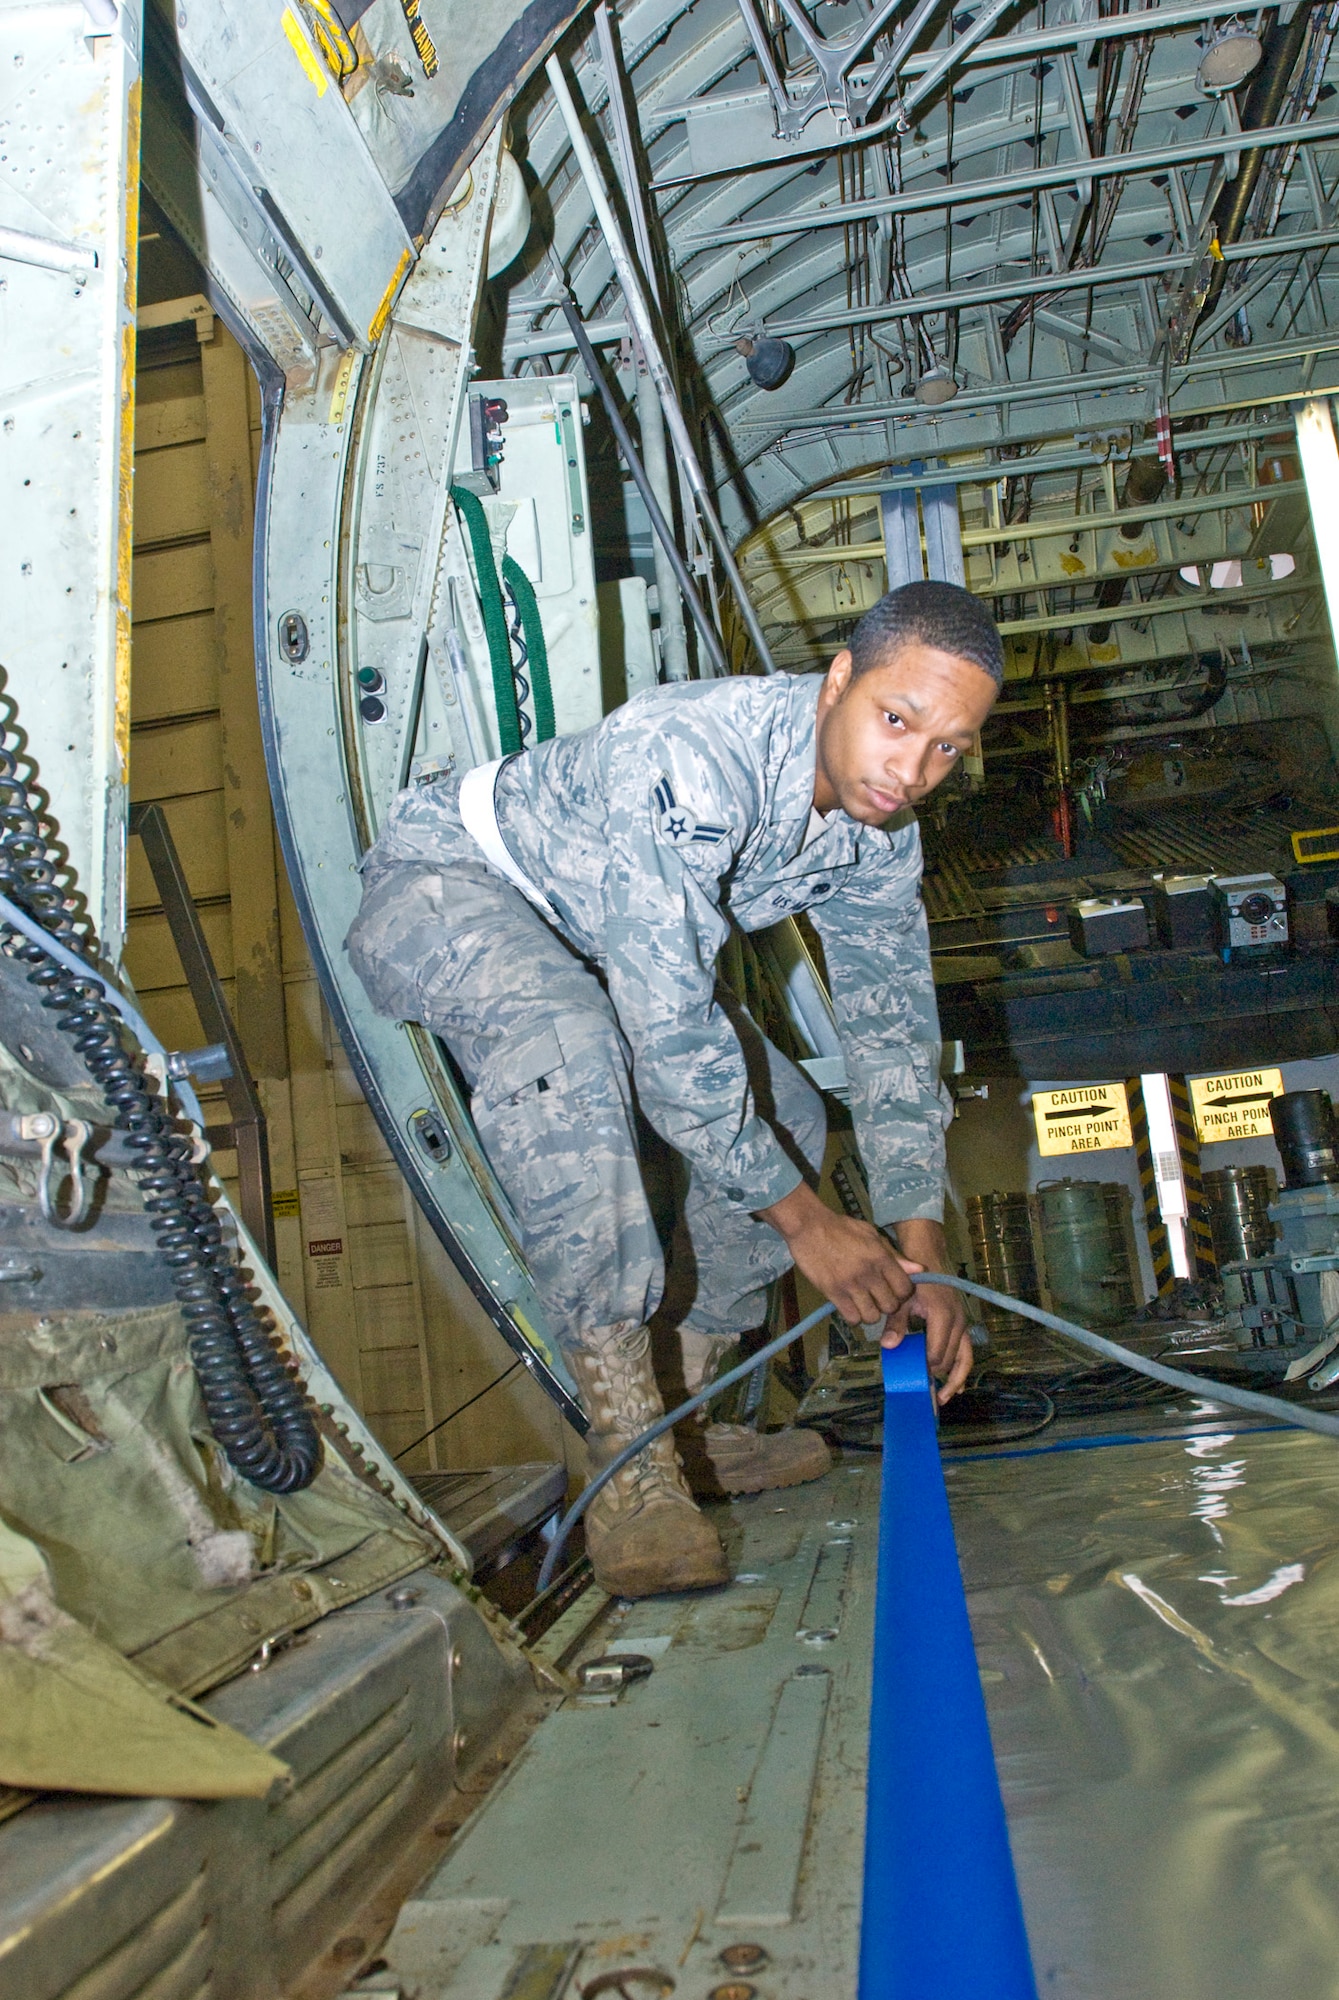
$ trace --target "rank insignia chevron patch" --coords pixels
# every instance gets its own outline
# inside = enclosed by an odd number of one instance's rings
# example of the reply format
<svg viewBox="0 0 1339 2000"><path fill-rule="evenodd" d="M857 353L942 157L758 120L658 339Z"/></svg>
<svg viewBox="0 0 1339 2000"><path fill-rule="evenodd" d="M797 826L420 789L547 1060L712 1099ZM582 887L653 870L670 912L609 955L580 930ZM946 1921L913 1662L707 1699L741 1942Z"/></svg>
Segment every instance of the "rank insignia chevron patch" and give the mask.
<svg viewBox="0 0 1339 2000"><path fill-rule="evenodd" d="M725 826L700 822L689 809L677 804L669 777L663 773L653 789L653 798L658 814L658 830L662 837L679 847L691 844L715 844L726 838L728 830Z"/></svg>

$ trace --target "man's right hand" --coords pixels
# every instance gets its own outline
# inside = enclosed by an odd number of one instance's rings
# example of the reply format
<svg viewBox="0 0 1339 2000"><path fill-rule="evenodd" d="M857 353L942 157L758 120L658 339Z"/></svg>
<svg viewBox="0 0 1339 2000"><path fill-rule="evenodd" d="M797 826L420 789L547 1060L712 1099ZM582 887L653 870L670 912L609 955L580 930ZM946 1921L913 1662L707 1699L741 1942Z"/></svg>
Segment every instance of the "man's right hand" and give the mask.
<svg viewBox="0 0 1339 2000"><path fill-rule="evenodd" d="M784 1237L797 1268L849 1323L869 1325L898 1310L914 1294L913 1276L923 1268L900 1257L881 1233L865 1220L838 1215L828 1209L807 1184L802 1182L778 1202L758 1213Z"/></svg>

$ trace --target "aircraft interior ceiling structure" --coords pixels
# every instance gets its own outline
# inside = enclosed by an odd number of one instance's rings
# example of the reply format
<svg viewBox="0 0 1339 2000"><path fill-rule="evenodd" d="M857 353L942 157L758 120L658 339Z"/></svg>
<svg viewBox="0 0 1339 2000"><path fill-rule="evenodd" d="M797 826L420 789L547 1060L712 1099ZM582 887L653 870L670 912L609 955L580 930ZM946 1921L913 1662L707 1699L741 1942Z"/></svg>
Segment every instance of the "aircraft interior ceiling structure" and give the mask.
<svg viewBox="0 0 1339 2000"><path fill-rule="evenodd" d="M6 525L0 676L0 2000L597 2000L953 2000L1333 1999L1339 1947L1331 1576L1339 1546L1339 1052L1339 1L1051 0L0 0L0 488ZM824 1481L719 1507L732 1583L637 1605L602 1593L557 1524L588 1422L450 1053L427 1029L376 1014L345 951L366 855L396 797L581 729L658 684L822 670L885 591L926 577L968 586L999 623L1005 683L974 746L918 817L949 1096L949 1258L973 1293L980 1368L936 1428L927 1376L834 1317L731 1390L730 1416L813 1426L842 1454ZM791 918L723 949L721 982L825 1094L831 1130L820 1194L845 1215L871 1215L818 935ZM946 1780L914 1698L922 1801L896 1757L895 1678L946 1689L987 1770ZM961 1897L882 1926L898 1849L964 1841L954 1784L977 1811ZM533 1399L492 1455L475 1406L505 1382ZM770 1338L822 1302L790 1278L773 1288ZM1074 1326L1114 1339L1130 1365L1077 1352ZM932 1521L940 1555L897 1567ZM989 1846L1000 1900L969 1882Z"/></svg>

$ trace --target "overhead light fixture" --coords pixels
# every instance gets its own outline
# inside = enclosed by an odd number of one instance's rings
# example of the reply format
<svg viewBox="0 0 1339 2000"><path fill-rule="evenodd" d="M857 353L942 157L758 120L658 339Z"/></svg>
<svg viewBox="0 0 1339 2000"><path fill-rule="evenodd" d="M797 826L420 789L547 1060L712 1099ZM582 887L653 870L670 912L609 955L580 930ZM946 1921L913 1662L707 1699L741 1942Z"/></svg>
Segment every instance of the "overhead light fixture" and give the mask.
<svg viewBox="0 0 1339 2000"><path fill-rule="evenodd" d="M1339 456L1329 399L1323 397L1299 407L1294 418L1315 545L1333 634L1339 648Z"/></svg>
<svg viewBox="0 0 1339 2000"><path fill-rule="evenodd" d="M1235 89L1255 71L1261 60L1262 44L1257 34L1240 19L1233 18L1217 26L1210 35L1198 68L1197 81L1199 88L1207 94L1218 96Z"/></svg>
<svg viewBox="0 0 1339 2000"><path fill-rule="evenodd" d="M916 400L923 405L932 407L945 404L958 394L960 385L949 369L941 363L936 363L923 373L916 385L914 392Z"/></svg>
<svg viewBox="0 0 1339 2000"><path fill-rule="evenodd" d="M782 386L792 371L796 354L790 343L775 337L763 335L741 335L735 342L736 349L744 358L749 378L763 390L773 390Z"/></svg>

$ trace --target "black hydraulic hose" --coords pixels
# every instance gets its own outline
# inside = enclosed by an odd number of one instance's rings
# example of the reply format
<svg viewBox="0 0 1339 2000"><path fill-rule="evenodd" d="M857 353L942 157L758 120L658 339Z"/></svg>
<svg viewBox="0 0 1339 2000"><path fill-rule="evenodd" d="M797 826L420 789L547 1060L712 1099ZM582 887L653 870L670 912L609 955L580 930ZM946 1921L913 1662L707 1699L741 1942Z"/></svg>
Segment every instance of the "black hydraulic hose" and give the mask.
<svg viewBox="0 0 1339 2000"><path fill-rule="evenodd" d="M277 1493L301 1490L312 1482L321 1463L321 1441L307 1398L260 1316L234 1250L226 1243L187 1139L175 1132L144 1070L142 1053L129 1047L129 1030L106 999L100 977L79 967L91 947L74 923L48 857L48 840L28 802L29 790L13 753L0 742L0 933L12 957L29 966L28 977L110 1107L114 1129L124 1134L161 1257L170 1270L187 1330L188 1346L211 1428L230 1464L252 1484ZM48 950L14 920L23 914L51 939Z"/></svg>
<svg viewBox="0 0 1339 2000"><path fill-rule="evenodd" d="M1026 1316L1108 1359L1179 1391L1339 1438L1339 1417L1166 1366L1046 1310L952 1274L925 1271L917 1276L917 1284L941 1284L1008 1311ZM536 1594L548 1588L570 1534L595 1497L616 1474L657 1439L736 1382L763 1365L821 1322L835 1308L828 1302L772 1342L682 1403L635 1438L586 1486L560 1521L539 1574Z"/></svg>
<svg viewBox="0 0 1339 2000"><path fill-rule="evenodd" d="M1206 669L1206 681L1200 692L1180 708L1176 720L1193 719L1206 713L1217 704L1226 690L1228 678L1227 659L1221 651L1216 659L1211 656L1201 656L1201 663Z"/></svg>
<svg viewBox="0 0 1339 2000"><path fill-rule="evenodd" d="M659 504L574 302L564 297L562 309L582 361L602 401L618 447L647 508L652 527L664 549L678 581L681 593L718 675L727 675L728 667L720 639L698 595L690 573Z"/></svg>
<svg viewBox="0 0 1339 2000"><path fill-rule="evenodd" d="M1315 9L1310 0L1301 0L1288 23L1281 25L1276 20L1266 37L1262 65L1248 93L1241 123L1243 131L1268 127L1276 124L1291 77L1305 41ZM1236 178L1224 188L1215 205L1214 220L1220 247L1238 241L1266 158L1265 149L1256 148L1242 154ZM1200 316L1211 313L1222 292L1229 267L1221 260L1215 263Z"/></svg>

